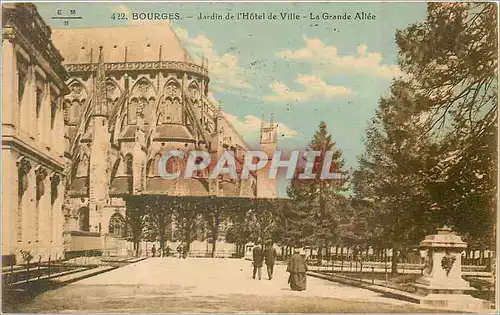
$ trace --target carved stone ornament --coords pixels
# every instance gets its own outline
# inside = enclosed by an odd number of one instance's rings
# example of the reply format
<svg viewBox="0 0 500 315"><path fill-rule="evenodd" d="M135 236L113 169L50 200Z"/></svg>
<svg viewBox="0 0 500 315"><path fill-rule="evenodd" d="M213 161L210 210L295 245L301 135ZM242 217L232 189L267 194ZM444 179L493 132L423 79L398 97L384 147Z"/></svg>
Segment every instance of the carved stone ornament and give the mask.
<svg viewBox="0 0 500 315"><path fill-rule="evenodd" d="M189 88L190 95L193 100L199 99L199 90L197 86L193 84Z"/></svg>
<svg viewBox="0 0 500 315"><path fill-rule="evenodd" d="M139 82L139 83L137 87L138 91L142 93L146 93L148 92L150 87L148 83L144 81L143 81Z"/></svg>
<svg viewBox="0 0 500 315"><path fill-rule="evenodd" d="M73 82L69 87L72 93L76 96L77 96L81 95L83 88L81 84L76 82Z"/></svg>
<svg viewBox="0 0 500 315"><path fill-rule="evenodd" d="M110 95L115 92L116 88L116 85L111 82L107 81L109 82L106 82L106 88L108 95Z"/></svg>
<svg viewBox="0 0 500 315"><path fill-rule="evenodd" d="M433 267L433 263L432 250L428 250L425 259L424 273L427 275L429 275L432 273Z"/></svg>
<svg viewBox="0 0 500 315"><path fill-rule="evenodd" d="M453 266L456 259L456 258L448 253L442 258L441 263L441 267L446 271L446 275L449 276L449 274Z"/></svg>
<svg viewBox="0 0 500 315"><path fill-rule="evenodd" d="M31 169L31 164L27 158L23 157L20 157L16 162L16 164L18 168L23 174L28 174Z"/></svg>
<svg viewBox="0 0 500 315"><path fill-rule="evenodd" d="M105 63L105 71L123 71L130 70L128 71L139 70L165 70L170 72L177 71L183 71L198 74L204 76L208 76L208 70L201 66L187 62L175 61L161 61L157 62L123 62ZM95 71L97 65L95 64L84 63L86 64L67 64L66 68L68 72L84 72Z"/></svg>
<svg viewBox="0 0 500 315"><path fill-rule="evenodd" d="M169 83L166 87L165 90L166 96L174 96L178 95L179 91L179 89L177 85L173 83Z"/></svg>

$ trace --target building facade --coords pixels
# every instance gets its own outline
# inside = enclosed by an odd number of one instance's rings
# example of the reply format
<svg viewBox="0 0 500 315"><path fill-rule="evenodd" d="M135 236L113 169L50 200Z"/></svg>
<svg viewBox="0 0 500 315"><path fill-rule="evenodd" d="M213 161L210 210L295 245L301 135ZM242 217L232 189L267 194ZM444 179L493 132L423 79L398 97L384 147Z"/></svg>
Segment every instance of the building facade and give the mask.
<svg viewBox="0 0 500 315"><path fill-rule="evenodd" d="M63 244L62 239L63 223L64 173L65 164L64 151L64 124L62 103L63 97L67 92L65 81L69 76L61 63L63 59L51 40L51 31L32 5L10 4L3 4L2 20L2 254L4 263L15 262L22 262L21 251L29 252L36 259L40 257L44 260L63 257Z"/></svg>
<svg viewBox="0 0 500 315"><path fill-rule="evenodd" d="M8 93L3 93L3 188L3 223L13 220L17 225L2 230L8 241L2 251L18 253L21 247L59 256L64 251L67 256L114 251L118 256L124 251L125 207L123 196L138 194L166 194L170 196L276 197L274 181L254 173L248 180L232 180L223 176L215 180L208 180L208 171L199 172L194 178L167 181L159 176L157 165L163 153L170 150L206 150L215 160L226 150L233 151L240 167L248 145L225 118L221 109L208 98L210 77L204 60L201 65L193 62L169 24L97 28L50 29L39 16L34 5L26 4L4 5L4 26L3 69L4 87L11 86ZM268 151L275 143L275 125L263 127L263 144ZM183 169L186 160L171 160L167 166L170 170ZM37 31L27 31L19 25L37 26ZM9 184L15 181L22 183L16 186Z"/></svg>

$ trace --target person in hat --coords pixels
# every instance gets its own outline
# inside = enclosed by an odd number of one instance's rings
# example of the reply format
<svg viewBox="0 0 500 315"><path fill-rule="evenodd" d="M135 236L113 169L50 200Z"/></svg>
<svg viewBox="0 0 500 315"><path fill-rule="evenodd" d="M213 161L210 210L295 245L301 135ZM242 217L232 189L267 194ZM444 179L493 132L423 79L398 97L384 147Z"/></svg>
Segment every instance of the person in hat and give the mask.
<svg viewBox="0 0 500 315"><path fill-rule="evenodd" d="M304 258L300 253L300 249L295 247L294 252L289 261L287 266L287 270L290 274L289 279L290 288L295 291L302 291L306 289L306 273L308 269L306 262Z"/></svg>
<svg viewBox="0 0 500 315"><path fill-rule="evenodd" d="M260 245L261 241L259 239L255 244L254 248L253 249L253 263L252 261L253 267L253 279L255 279L256 275L257 271L259 280L261 280L262 274L262 269L264 257L262 246Z"/></svg>
<svg viewBox="0 0 500 315"><path fill-rule="evenodd" d="M272 280L274 266L277 256L277 252L273 245L273 241L269 239L266 243L266 248L264 252L264 256L267 269L268 277L269 280Z"/></svg>

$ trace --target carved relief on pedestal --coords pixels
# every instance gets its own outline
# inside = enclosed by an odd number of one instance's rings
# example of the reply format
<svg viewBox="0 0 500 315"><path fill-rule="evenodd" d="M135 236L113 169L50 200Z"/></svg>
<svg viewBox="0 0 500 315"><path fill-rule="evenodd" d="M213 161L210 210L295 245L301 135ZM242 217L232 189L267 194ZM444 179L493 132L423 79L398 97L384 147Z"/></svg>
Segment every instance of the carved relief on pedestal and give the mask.
<svg viewBox="0 0 500 315"><path fill-rule="evenodd" d="M446 251L441 261L441 266L444 271L445 269L446 275L447 276L449 276L450 272L452 269L456 259L454 256L449 253L449 251Z"/></svg>

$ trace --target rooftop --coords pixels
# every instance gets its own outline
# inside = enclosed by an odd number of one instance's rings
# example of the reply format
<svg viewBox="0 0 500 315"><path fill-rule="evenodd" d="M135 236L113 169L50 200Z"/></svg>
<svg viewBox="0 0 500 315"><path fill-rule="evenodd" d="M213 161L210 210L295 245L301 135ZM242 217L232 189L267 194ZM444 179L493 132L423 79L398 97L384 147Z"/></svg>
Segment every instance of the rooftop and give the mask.
<svg viewBox="0 0 500 315"><path fill-rule="evenodd" d="M191 58L172 28L170 24L163 23L161 24L153 24L135 25L95 28L56 28L52 29L52 40L63 56L65 64L77 64L94 62L98 61L99 46L103 46L103 56L105 62L122 62L127 61L131 62L154 61L181 61L192 62Z"/></svg>

